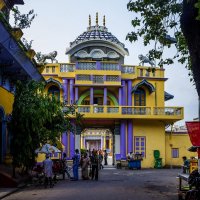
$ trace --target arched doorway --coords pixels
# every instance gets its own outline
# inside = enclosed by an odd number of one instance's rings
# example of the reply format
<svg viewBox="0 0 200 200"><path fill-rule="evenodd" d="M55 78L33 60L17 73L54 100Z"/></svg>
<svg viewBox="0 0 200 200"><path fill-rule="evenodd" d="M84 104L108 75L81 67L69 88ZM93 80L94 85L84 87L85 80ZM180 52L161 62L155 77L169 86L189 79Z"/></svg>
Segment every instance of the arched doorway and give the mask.
<svg viewBox="0 0 200 200"><path fill-rule="evenodd" d="M59 88L55 85L51 85L48 89L48 94L54 96L59 100L60 100L60 92Z"/></svg>

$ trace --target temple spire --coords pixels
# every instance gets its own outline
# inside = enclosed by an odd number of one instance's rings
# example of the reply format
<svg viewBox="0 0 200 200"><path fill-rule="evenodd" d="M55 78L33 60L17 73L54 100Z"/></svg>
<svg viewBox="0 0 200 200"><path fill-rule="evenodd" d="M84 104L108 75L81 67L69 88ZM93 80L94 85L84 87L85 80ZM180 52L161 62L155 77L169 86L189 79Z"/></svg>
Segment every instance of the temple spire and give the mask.
<svg viewBox="0 0 200 200"><path fill-rule="evenodd" d="M105 28L105 14L103 17L103 25Z"/></svg>
<svg viewBox="0 0 200 200"><path fill-rule="evenodd" d="M89 27L91 27L91 15L89 15Z"/></svg>
<svg viewBox="0 0 200 200"><path fill-rule="evenodd" d="M96 26L98 26L98 11L96 14Z"/></svg>

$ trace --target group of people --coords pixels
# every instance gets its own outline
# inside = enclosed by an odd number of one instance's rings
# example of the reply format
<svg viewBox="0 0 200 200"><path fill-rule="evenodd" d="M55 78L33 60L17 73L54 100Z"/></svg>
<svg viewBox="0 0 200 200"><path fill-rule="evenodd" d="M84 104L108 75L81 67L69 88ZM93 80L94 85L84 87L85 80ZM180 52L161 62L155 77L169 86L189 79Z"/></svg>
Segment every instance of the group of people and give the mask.
<svg viewBox="0 0 200 200"><path fill-rule="evenodd" d="M98 180L98 173L100 169L103 169L103 159L104 161L104 165L108 165L107 158L108 158L108 154L106 150L102 151L103 150L98 150L98 151L94 149L92 151L88 150L84 153L81 156L78 149L76 149L73 158L72 157L73 163L73 167L72 165L73 173L73 178L70 174L70 167L68 166L66 153L63 153L62 162L63 175L63 179L65 179L65 174L67 174L68 178L71 180L76 181L79 179L78 172L79 167L81 167L82 171L82 179L85 180L90 180L88 179L94 180ZM53 187L52 176L53 178L53 162L50 157L49 154L46 154L46 158L43 162L43 166L45 178L45 186L50 185L50 187Z"/></svg>
<svg viewBox="0 0 200 200"><path fill-rule="evenodd" d="M78 148L77 150L76 148L74 157L72 158L73 160L73 176L74 174L73 180L78 180L78 167L80 166L82 170L82 179L85 180L90 180L88 179L94 180L98 180L98 173L100 169L103 169L103 165L102 163L104 158L104 165L105 165L109 164L107 162L108 155L105 149L104 153L100 150L98 151L94 149L93 150L93 151L88 150L80 156Z"/></svg>

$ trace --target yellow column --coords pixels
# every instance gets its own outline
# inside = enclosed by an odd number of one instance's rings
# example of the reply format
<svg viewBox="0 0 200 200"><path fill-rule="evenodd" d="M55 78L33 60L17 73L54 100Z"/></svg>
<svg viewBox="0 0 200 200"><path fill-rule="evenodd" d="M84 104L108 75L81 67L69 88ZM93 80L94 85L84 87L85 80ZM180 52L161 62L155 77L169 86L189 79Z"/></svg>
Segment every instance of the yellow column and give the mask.
<svg viewBox="0 0 200 200"><path fill-rule="evenodd" d="M103 148L105 151L106 147L106 135L104 135L104 143Z"/></svg>
<svg viewBox="0 0 200 200"><path fill-rule="evenodd" d="M82 145L83 136L81 134L80 143L80 148L82 149L83 148Z"/></svg>

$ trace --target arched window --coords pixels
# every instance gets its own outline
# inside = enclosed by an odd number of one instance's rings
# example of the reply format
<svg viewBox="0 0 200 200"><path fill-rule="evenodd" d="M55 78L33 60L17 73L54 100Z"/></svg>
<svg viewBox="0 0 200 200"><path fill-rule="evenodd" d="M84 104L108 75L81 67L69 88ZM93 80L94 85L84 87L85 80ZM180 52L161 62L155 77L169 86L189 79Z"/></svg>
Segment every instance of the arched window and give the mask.
<svg viewBox="0 0 200 200"><path fill-rule="evenodd" d="M138 88L134 93L134 106L146 106L146 96L145 92L142 88Z"/></svg>
<svg viewBox="0 0 200 200"><path fill-rule="evenodd" d="M54 85L53 85L49 87L48 92L49 95L55 96L59 99L57 100L60 100L60 91L58 87Z"/></svg>

